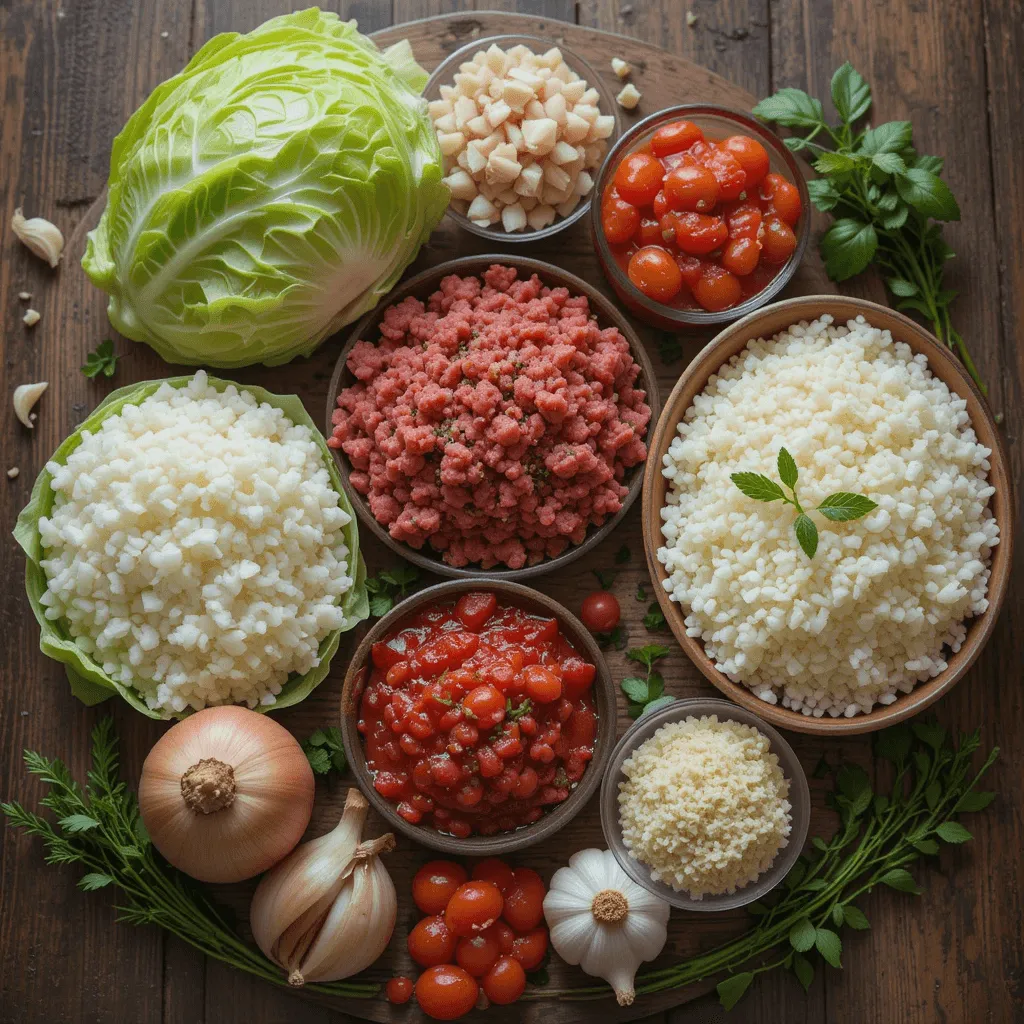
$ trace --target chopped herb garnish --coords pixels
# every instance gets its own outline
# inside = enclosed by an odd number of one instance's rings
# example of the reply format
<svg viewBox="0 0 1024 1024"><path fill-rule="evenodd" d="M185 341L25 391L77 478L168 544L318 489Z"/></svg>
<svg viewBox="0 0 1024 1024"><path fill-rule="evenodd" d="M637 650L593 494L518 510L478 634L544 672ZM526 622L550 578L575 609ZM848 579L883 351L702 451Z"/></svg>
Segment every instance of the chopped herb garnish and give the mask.
<svg viewBox="0 0 1024 1024"><path fill-rule="evenodd" d="M599 632L594 634L595 639L600 649L605 650L613 649L619 651L624 649L628 640L625 632L620 624L615 626L612 630L605 632Z"/></svg>
<svg viewBox="0 0 1024 1024"><path fill-rule="evenodd" d="M340 729L332 726L315 730L301 745L314 772L319 775L327 775L333 770L339 773L344 773L347 767L347 762Z"/></svg>
<svg viewBox="0 0 1024 1024"><path fill-rule="evenodd" d="M370 614L375 617L380 617L388 613L396 603L407 596L408 589L419 581L420 573L418 568L410 564L403 564L398 567L380 572L377 576L368 578L366 582L366 588L370 596Z"/></svg>
<svg viewBox="0 0 1024 1024"><path fill-rule="evenodd" d="M643 583L639 583L637 587L635 598L636 601L642 603L647 600L647 592Z"/></svg>
<svg viewBox="0 0 1024 1024"><path fill-rule="evenodd" d="M657 601L649 604L647 613L643 619L643 624L648 631L655 632L666 628L666 619Z"/></svg>
<svg viewBox="0 0 1024 1024"><path fill-rule="evenodd" d="M93 351L88 353L86 363L81 367L81 371L87 378L95 378L101 374L108 378L112 377L115 373L119 357L114 354L112 340L105 340Z"/></svg>
<svg viewBox="0 0 1024 1024"><path fill-rule="evenodd" d="M617 576L617 571L613 570L593 570L594 575L602 589L608 590L613 586Z"/></svg>
<svg viewBox="0 0 1024 1024"><path fill-rule="evenodd" d="M627 544L623 544L616 553L614 560L616 564L624 564L629 562L631 558L631 551Z"/></svg>

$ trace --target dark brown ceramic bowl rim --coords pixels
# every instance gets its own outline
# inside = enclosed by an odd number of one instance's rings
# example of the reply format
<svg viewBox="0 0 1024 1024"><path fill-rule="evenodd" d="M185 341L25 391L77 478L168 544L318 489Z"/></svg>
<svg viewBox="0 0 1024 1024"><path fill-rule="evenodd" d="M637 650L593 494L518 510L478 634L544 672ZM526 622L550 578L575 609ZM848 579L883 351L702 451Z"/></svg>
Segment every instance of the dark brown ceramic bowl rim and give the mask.
<svg viewBox="0 0 1024 1024"><path fill-rule="evenodd" d="M356 650L347 670L342 692L341 729L347 757L359 787L376 811L396 830L427 847L453 856L480 857L504 855L550 838L572 820L598 790L616 740L616 693L612 676L593 636L569 610L552 598L536 590L508 580L492 579L450 580L427 588L401 602L371 627ZM580 782L567 799L534 823L512 832L491 836L472 836L462 839L410 823L397 814L395 806L378 793L366 763L362 739L357 728L358 698L364 683L372 646L418 609L429 604L457 599L462 593L479 590L493 590L501 600L557 619L561 630L581 654L597 667L593 688L598 715L598 728L593 757Z"/></svg>
<svg viewBox="0 0 1024 1024"><path fill-rule="evenodd" d="M866 733L899 723L926 709L952 688L969 669L992 634L1007 591L1012 564L1015 513L1012 480L1003 441L985 399L953 353L918 323L884 305L842 295L810 295L786 300L764 307L722 330L690 363L664 404L663 411L649 442L648 471L644 481L642 518L646 558L660 606L675 637L702 674L727 697L777 727L803 733L837 735ZM660 515L666 489L661 471L663 458L694 395L702 391L710 377L751 340L773 335L800 321L811 321L829 312L838 324L862 314L870 325L891 330L894 338L927 357L931 372L967 403L972 426L979 441L991 450L989 481L996 489L989 504L1000 530L999 542L992 553L986 612L967 621L967 635L959 651L948 656L946 669L932 679L918 683L910 693L900 693L894 702L851 717L814 717L760 700L749 688L726 677L706 654L700 639L687 635L684 609L670 599L662 584L668 575L656 555L662 540Z"/></svg>
<svg viewBox="0 0 1024 1024"><path fill-rule="evenodd" d="M714 104L698 103L668 107L649 115L622 134L602 163L593 191L594 195L602 195L612 170L620 159L634 148L643 136L663 124L680 119L699 120L703 117L715 117L733 122L737 129L755 137L785 166L800 195L802 212L796 232L797 242L796 248L780 271L762 290L736 306L719 312L681 309L655 301L642 293L619 267L602 230L600 204L592 204L590 214L592 238L602 269L623 301L636 307L644 315L674 324L676 329L719 325L738 320L768 303L785 288L794 275L804 256L811 234L811 205L805 177L796 159L779 138L749 113Z"/></svg>
<svg viewBox="0 0 1024 1024"><path fill-rule="evenodd" d="M651 415L644 442L648 444L659 416L661 404L655 371L641 339L625 315L597 288L571 273L547 263L513 254L501 253L464 257L439 264L416 275L396 288L353 327L338 357L328 390L325 420L325 437L330 438L333 431L332 417L341 388L353 382L346 365L351 350L358 340L376 341L378 325L386 309L410 296L424 299L439 288L441 279L451 274L479 275L495 264L513 267L521 274L537 274L546 285L564 286L574 295L585 295L602 328L615 326L629 343L633 358L640 368L638 384L645 392ZM332 448L345 491L361 522L381 541L402 558L438 575L459 579L522 580L543 575L563 568L600 544L622 520L641 492L646 461L627 470L628 492L619 511L599 527L591 526L583 542L569 548L557 557L517 569L504 568L452 567L430 552L428 545L419 550L392 538L387 529L377 522L365 497L352 486L349 477L351 467L346 457L337 449Z"/></svg>

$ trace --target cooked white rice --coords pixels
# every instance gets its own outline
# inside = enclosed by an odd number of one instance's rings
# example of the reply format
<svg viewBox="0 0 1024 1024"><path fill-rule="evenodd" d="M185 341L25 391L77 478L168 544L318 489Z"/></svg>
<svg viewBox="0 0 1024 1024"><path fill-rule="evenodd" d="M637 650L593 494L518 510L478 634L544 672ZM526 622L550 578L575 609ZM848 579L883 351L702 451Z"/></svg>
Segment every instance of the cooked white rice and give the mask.
<svg viewBox="0 0 1024 1024"><path fill-rule="evenodd" d="M232 386L218 393L200 370L184 389L165 384L148 399L107 418L95 434L84 430L82 442L63 465L48 463L56 498L51 516L39 521L48 589L41 599L49 619L62 620L77 644L114 679L138 691L150 708L167 713L225 703L272 704L291 672L303 673L317 665L320 640L344 622L340 598L352 585L343 528L350 521L331 482L322 453L306 426L293 424L281 411Z"/></svg>
<svg viewBox="0 0 1024 1024"><path fill-rule="evenodd" d="M957 652L966 636L965 620L986 611L990 556L1000 533L987 503L994 490L987 480L990 450L977 441L964 402L931 374L925 358L859 318L837 327L827 315L814 323L798 323L769 341L755 339L711 380L686 413L663 463L669 485L658 557L669 573L664 589L685 608L688 634L700 638L718 668L765 700L811 715L852 716L889 702L947 667L945 648ZM729 478L736 471L757 471L777 479L776 458L781 445L791 451L799 470L798 497L806 510L834 491L850 491L870 496L880 507L859 521L834 524L811 512L821 536L814 559L802 553L793 532L794 508L781 502L765 503L745 497Z"/></svg>

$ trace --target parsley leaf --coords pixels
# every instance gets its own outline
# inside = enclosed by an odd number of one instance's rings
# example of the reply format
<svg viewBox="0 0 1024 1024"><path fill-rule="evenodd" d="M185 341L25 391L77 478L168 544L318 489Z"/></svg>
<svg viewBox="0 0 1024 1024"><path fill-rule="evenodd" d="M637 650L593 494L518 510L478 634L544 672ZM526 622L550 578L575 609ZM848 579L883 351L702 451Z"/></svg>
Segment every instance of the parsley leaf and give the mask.
<svg viewBox="0 0 1024 1024"><path fill-rule="evenodd" d="M602 590L610 590L614 584L617 577L617 570L593 570L593 574L597 580Z"/></svg>
<svg viewBox="0 0 1024 1024"><path fill-rule="evenodd" d="M645 602L647 599L647 592L643 583L638 583L635 599L638 602Z"/></svg>
<svg viewBox="0 0 1024 1024"><path fill-rule="evenodd" d="M613 649L619 651L624 650L628 639L620 623L611 630L606 632L600 632L593 634L600 650L606 650Z"/></svg>
<svg viewBox="0 0 1024 1024"><path fill-rule="evenodd" d="M94 378L102 374L109 379L115 373L119 357L113 353L113 341L105 340L93 351L88 353L86 362L81 368L81 372L88 378Z"/></svg>
<svg viewBox="0 0 1024 1024"><path fill-rule="evenodd" d="M621 564L628 563L631 558L631 551L627 544L623 544L616 553L614 560L616 564Z"/></svg>
<svg viewBox="0 0 1024 1024"><path fill-rule="evenodd" d="M340 729L334 726L315 730L301 745L315 774L327 776L332 770L342 774L347 768L347 761Z"/></svg>
<svg viewBox="0 0 1024 1024"><path fill-rule="evenodd" d="M648 631L658 631L666 627L666 619L657 601L649 605L647 613L643 619L643 624Z"/></svg>
<svg viewBox="0 0 1024 1024"><path fill-rule="evenodd" d="M380 617L386 614L402 599L407 595L409 589L420 580L420 572L417 567L406 563L394 568L381 571L377 576L367 578L365 585L369 596L370 615Z"/></svg>

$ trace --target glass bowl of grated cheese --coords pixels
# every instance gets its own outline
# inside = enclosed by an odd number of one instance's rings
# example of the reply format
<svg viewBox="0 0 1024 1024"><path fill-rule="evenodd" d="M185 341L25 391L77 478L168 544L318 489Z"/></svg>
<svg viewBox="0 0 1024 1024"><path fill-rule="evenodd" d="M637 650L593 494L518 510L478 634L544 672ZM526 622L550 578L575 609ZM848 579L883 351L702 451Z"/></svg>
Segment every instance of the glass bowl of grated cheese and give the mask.
<svg viewBox="0 0 1024 1024"><path fill-rule="evenodd" d="M602 786L600 802L602 826L606 842L619 864L635 882L674 907L699 912L716 912L741 907L761 898L781 883L794 867L806 841L810 816L810 794L806 774L792 748L776 730L745 709L722 699L698 698L674 701L642 716L621 738L612 753ZM773 807L765 806L765 814L776 816L775 827L767 823L764 830L769 836L774 831L782 845L770 857L771 838L730 834L729 823L712 819L699 829L693 843L673 843L671 808L661 822L642 820L639 828L645 836L656 835L658 827L669 827L661 842L669 844L677 856L671 869L662 860L660 871L677 870L677 877L694 876L703 853L715 851L716 867L712 873L718 881L732 872L739 880L733 891L695 893L653 877L650 865L631 851L619 798L630 799L637 786L632 766L648 760L648 781L662 806L670 804L665 794L677 793L690 825L705 791L710 796L716 780L710 776L686 793L677 781L700 770L699 759L670 775L663 749L655 752L650 744L680 733L678 725L689 722L726 735L726 743L745 742L748 752L741 789L749 786L749 756L763 738L768 743L764 777L781 783ZM741 871L759 856L764 861L767 841L770 861L752 880L743 881ZM722 807L728 804L728 794L724 789L709 799L707 807ZM634 824L648 812L635 806L628 813ZM784 814L788 819L788 833L783 837L779 829ZM722 843L731 839L734 845L721 856ZM708 840L706 851L698 849L702 837ZM771 754L777 758L777 771L771 763ZM749 806L740 813L751 814Z"/></svg>

